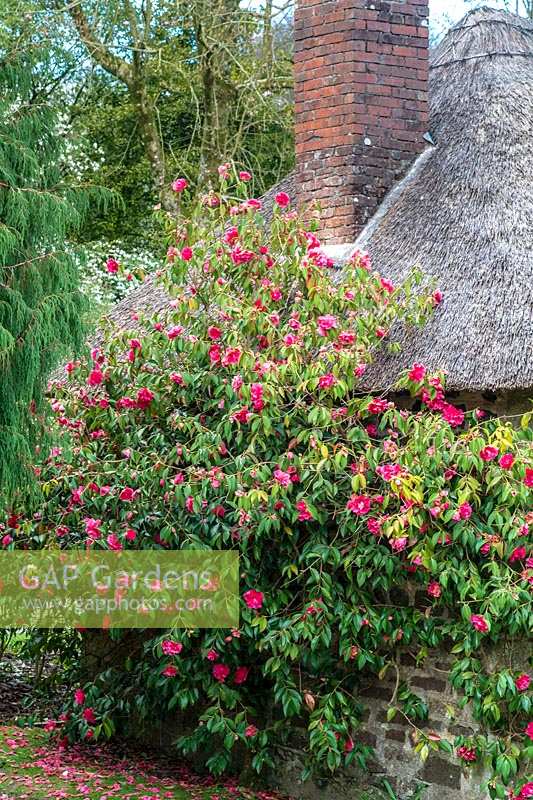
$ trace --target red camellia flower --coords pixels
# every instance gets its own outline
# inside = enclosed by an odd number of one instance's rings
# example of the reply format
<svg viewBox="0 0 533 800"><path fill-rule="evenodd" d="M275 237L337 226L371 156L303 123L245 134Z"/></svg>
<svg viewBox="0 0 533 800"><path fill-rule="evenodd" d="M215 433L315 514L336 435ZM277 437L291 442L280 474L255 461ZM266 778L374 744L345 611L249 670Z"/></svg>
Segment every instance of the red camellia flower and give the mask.
<svg viewBox="0 0 533 800"><path fill-rule="evenodd" d="M347 509L351 511L357 515L362 515L366 514L370 511L371 505L371 500L369 497L352 494L347 504Z"/></svg>
<svg viewBox="0 0 533 800"><path fill-rule="evenodd" d="M376 414L381 413L387 409L388 405L388 401L384 399L380 398L373 398L370 402L368 406L368 411L372 414Z"/></svg>
<svg viewBox="0 0 533 800"><path fill-rule="evenodd" d="M243 593L243 598L247 606L252 609L261 609L263 604L264 597L263 593L257 590L251 589Z"/></svg>
<svg viewBox="0 0 533 800"><path fill-rule="evenodd" d="M426 373L426 368L421 364L415 363L410 371L408 376L410 381L417 382L422 381Z"/></svg>
<svg viewBox="0 0 533 800"><path fill-rule="evenodd" d="M212 673L214 678L221 683L225 681L228 676L230 672L230 668L226 665L222 663L218 663L213 666Z"/></svg>
<svg viewBox="0 0 533 800"><path fill-rule="evenodd" d="M125 487L119 494L119 499L127 502L131 501L135 498L136 492L133 488L129 487Z"/></svg>
<svg viewBox="0 0 533 800"><path fill-rule="evenodd" d="M171 186L173 191L179 193L183 191L188 187L188 181L184 178L178 178L172 182Z"/></svg>
<svg viewBox="0 0 533 800"><path fill-rule="evenodd" d="M336 381L335 376L331 373L320 376L318 383L318 387L322 389L326 389L330 388L335 385Z"/></svg>
<svg viewBox="0 0 533 800"><path fill-rule="evenodd" d="M171 640L163 640L161 647L164 654L170 656L177 655L182 652L183 647L182 643Z"/></svg>
<svg viewBox="0 0 533 800"><path fill-rule="evenodd" d="M102 372L99 367L95 367L89 374L87 382L89 386L95 386L100 385L103 381L104 376Z"/></svg>
<svg viewBox="0 0 533 800"><path fill-rule="evenodd" d="M180 254L183 261L189 261L192 259L193 255L193 251L191 247L187 246L182 249Z"/></svg>
<svg viewBox="0 0 533 800"><path fill-rule="evenodd" d="M524 477L524 482L527 487L533 487L533 469L527 468L526 467L525 479Z"/></svg>
<svg viewBox="0 0 533 800"><path fill-rule="evenodd" d="M239 172L239 176L240 180L244 182L249 182L252 178L252 174L247 171L243 171L245 170Z"/></svg>
<svg viewBox="0 0 533 800"><path fill-rule="evenodd" d="M516 796L516 800L527 800L533 797L533 782L529 782L524 784L521 789L519 795Z"/></svg>
<svg viewBox="0 0 533 800"><path fill-rule="evenodd" d="M284 208L288 206L290 202L290 197L284 192L280 192L275 195L275 201L280 208Z"/></svg>
<svg viewBox="0 0 533 800"><path fill-rule="evenodd" d="M151 403L155 396L151 390L145 387L139 389L137 394L136 401L138 408L142 409L146 409Z"/></svg>
<svg viewBox="0 0 533 800"><path fill-rule="evenodd" d="M82 710L82 715L84 720L90 725L96 725L96 718L92 707L88 707Z"/></svg>
<svg viewBox="0 0 533 800"><path fill-rule="evenodd" d="M500 458L499 462L500 466L504 469L511 469L514 463L514 455L510 453L506 453Z"/></svg>
<svg viewBox="0 0 533 800"><path fill-rule="evenodd" d="M313 517L307 506L305 500L301 500L296 502L295 506L298 513L298 521L309 521L313 519Z"/></svg>
<svg viewBox="0 0 533 800"><path fill-rule="evenodd" d="M530 721L527 725L525 729L525 732L528 737L533 741L533 721Z"/></svg>
<svg viewBox="0 0 533 800"><path fill-rule="evenodd" d="M258 732L258 730L254 725L250 725L246 727L245 732L245 736L248 738L255 736Z"/></svg>
<svg viewBox="0 0 533 800"><path fill-rule="evenodd" d="M464 746L459 747L457 751L457 755L463 760L467 762L474 762L477 758L475 750L474 750L463 745Z"/></svg>
<svg viewBox="0 0 533 800"><path fill-rule="evenodd" d="M475 615L471 615L470 621L472 625L478 632L485 633L489 631L489 627L487 622L483 616L473 614Z"/></svg>
<svg viewBox="0 0 533 800"><path fill-rule="evenodd" d="M493 446L485 446L480 452L480 458L485 461L491 461L495 459L498 455L498 448Z"/></svg>
<svg viewBox="0 0 533 800"><path fill-rule="evenodd" d="M214 326L210 326L207 331L208 335L209 338L213 340L217 340L221 338L221 331L218 327Z"/></svg>
<svg viewBox="0 0 533 800"><path fill-rule="evenodd" d="M166 677L173 677L177 675L178 671L177 667L174 665L168 665L163 669L161 674Z"/></svg>
<svg viewBox="0 0 533 800"><path fill-rule="evenodd" d="M244 683L247 679L249 672L250 668L246 666L239 666L235 671L234 679L234 683L238 685Z"/></svg>
<svg viewBox="0 0 533 800"><path fill-rule="evenodd" d="M509 563L514 563L515 561L522 560L526 557L527 554L526 547L522 545L515 548L511 554L509 558Z"/></svg>
<svg viewBox="0 0 533 800"><path fill-rule="evenodd" d="M207 656L206 656L209 661L216 661L219 657L217 652L213 649L212 649L208 651Z"/></svg>
<svg viewBox="0 0 533 800"><path fill-rule="evenodd" d="M529 674L523 673L515 679L515 685L518 691L521 692L526 691L529 687L531 680Z"/></svg>
<svg viewBox="0 0 533 800"><path fill-rule="evenodd" d="M433 581L428 584L427 591L429 595L435 598L440 598L442 590L440 585L438 581Z"/></svg>
<svg viewBox="0 0 533 800"><path fill-rule="evenodd" d="M85 694L82 689L79 688L75 690L74 695L74 701L76 705L83 705L85 701Z"/></svg>
<svg viewBox="0 0 533 800"><path fill-rule="evenodd" d="M108 272L114 274L118 272L119 268L119 263L113 258L111 257L107 259L106 264L106 268Z"/></svg>

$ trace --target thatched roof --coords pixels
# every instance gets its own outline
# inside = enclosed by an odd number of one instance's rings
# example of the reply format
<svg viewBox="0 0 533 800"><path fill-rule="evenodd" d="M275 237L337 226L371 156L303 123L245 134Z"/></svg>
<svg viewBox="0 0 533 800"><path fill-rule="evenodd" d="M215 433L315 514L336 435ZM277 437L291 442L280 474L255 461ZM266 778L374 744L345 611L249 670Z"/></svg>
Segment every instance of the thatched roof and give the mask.
<svg viewBox="0 0 533 800"><path fill-rule="evenodd" d="M445 298L431 322L423 330L396 329L393 336L403 344L400 355L381 358L368 372L366 387L381 389L393 385L399 372L416 361L446 372L448 389L510 390L533 387L533 22L505 12L482 8L471 12L452 28L432 53L430 75L430 130L435 143L418 158L408 175L392 190L360 236L356 247L370 251L376 269L397 282L416 264L437 283ZM158 312L168 305L168 298L149 281L122 300L108 315L121 327L128 327L133 311ZM267 213L275 193L281 189L295 197L295 177L291 175L264 196Z"/></svg>
<svg viewBox="0 0 533 800"><path fill-rule="evenodd" d="M390 279L399 281L415 263L436 281L445 298L431 322L421 331L395 330L402 345L401 355L381 358L368 374L369 385L385 387L393 383L399 371L417 361L446 372L448 388L504 390L533 387L533 22L502 11L483 8L468 13L444 38L430 56L430 130L436 146L430 147L418 158L409 174L390 194L360 236L356 246L371 253L374 265Z"/></svg>

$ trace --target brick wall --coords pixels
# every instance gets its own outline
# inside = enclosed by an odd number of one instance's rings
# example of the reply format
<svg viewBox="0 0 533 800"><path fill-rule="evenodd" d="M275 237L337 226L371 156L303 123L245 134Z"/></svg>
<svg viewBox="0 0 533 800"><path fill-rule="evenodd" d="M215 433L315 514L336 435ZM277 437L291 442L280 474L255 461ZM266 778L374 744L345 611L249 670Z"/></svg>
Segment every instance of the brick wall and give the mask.
<svg viewBox="0 0 533 800"><path fill-rule="evenodd" d="M295 15L295 61L297 190L300 201L319 200L322 208L322 240L340 243L351 242L377 208L384 195L405 172L425 146L423 136L428 126L428 0L401 2L385 0L298 0Z"/></svg>

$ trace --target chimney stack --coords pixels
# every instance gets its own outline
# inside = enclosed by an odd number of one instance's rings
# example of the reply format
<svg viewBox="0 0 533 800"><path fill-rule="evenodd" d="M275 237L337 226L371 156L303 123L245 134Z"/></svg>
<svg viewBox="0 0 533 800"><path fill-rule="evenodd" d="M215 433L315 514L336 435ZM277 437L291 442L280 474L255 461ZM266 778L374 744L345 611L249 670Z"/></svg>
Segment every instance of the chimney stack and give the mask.
<svg viewBox="0 0 533 800"><path fill-rule="evenodd" d="M384 196L406 172L426 145L422 137L428 128L428 0L301 0L297 0L295 19L296 168L298 197L301 203L317 198L322 206L321 239L329 243L352 243L378 207Z"/></svg>

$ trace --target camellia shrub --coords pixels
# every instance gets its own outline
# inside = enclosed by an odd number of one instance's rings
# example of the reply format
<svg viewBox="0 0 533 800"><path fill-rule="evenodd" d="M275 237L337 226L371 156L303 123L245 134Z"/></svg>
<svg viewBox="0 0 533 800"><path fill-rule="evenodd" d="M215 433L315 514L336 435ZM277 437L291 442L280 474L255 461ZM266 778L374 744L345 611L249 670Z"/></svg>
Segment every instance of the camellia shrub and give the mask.
<svg viewBox="0 0 533 800"><path fill-rule="evenodd" d="M68 378L52 388L54 412L65 441L38 465L44 501L31 519L12 508L3 547L86 547L110 549L236 549L240 552L242 607L239 630L145 631L136 652L75 687L61 727L67 739L110 736L126 717L150 721L183 711L192 729L176 742L183 752L202 751L214 773L229 768L234 747L247 754L254 769L273 766L273 754L295 727L307 730L307 772L328 773L351 763L364 764L371 751L357 738L365 706L358 690L373 675L378 682L406 648L420 659L444 646L456 656L450 679L480 724L477 736L453 740L422 729L428 705L399 681L390 704L389 719L404 715L412 725L414 746L423 760L434 750L491 768L489 787L492 797L530 797L532 787L524 773L533 735L529 674L507 666L488 672L483 654L530 634L532 563L529 553L533 460L527 416L520 426L459 409L446 401L441 380L417 363L399 383L417 398L419 411L401 410L384 396L368 396L359 389L361 376L396 324L422 324L442 296L422 291L416 274L397 287L373 271L367 254L357 253L340 272L323 254L314 233L307 230L284 193L277 194L272 220L264 221L259 200L245 198L246 173L231 184L229 168L223 167L220 192L207 195L193 218L171 231L167 265L161 278L173 300L167 313L153 319L138 317L129 329L111 331L89 360L67 364ZM397 604L401 589L426 594L427 604Z"/></svg>

